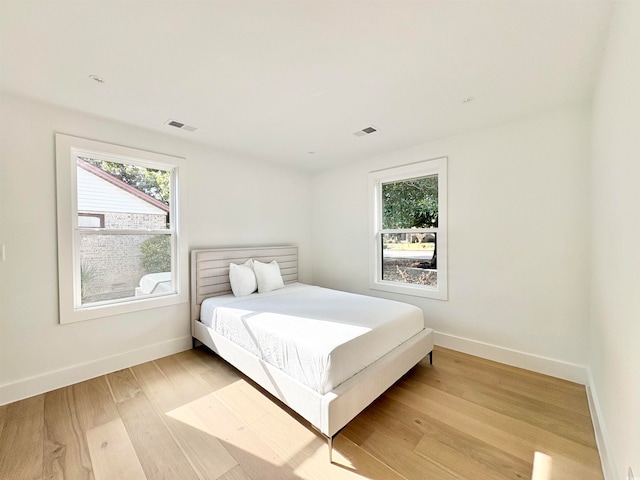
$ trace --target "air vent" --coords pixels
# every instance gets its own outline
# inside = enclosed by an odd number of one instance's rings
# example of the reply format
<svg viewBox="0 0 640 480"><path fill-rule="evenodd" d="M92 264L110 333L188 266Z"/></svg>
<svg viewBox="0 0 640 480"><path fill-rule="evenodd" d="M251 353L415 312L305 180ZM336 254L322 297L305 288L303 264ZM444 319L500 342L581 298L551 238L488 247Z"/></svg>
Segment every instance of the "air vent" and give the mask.
<svg viewBox="0 0 640 480"><path fill-rule="evenodd" d="M191 132L197 130L197 127L191 126L181 122L171 119L164 123L166 124L173 127L174 127Z"/></svg>
<svg viewBox="0 0 640 480"><path fill-rule="evenodd" d="M357 131L352 134L355 136L360 137L371 134L379 130L375 127L373 126L369 126L361 130Z"/></svg>

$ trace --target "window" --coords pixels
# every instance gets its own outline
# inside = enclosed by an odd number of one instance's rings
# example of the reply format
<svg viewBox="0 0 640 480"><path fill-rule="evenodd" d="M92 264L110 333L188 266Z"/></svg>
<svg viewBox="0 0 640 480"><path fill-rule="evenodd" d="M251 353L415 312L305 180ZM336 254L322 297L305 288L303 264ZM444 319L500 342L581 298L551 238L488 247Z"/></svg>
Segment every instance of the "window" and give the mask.
<svg viewBox="0 0 640 480"><path fill-rule="evenodd" d="M180 183L184 168L184 159L63 135L56 135L56 147L60 312L61 324L187 302L187 249Z"/></svg>
<svg viewBox="0 0 640 480"><path fill-rule="evenodd" d="M105 214L83 213L78 212L78 227L91 227L104 228L105 224L104 223Z"/></svg>
<svg viewBox="0 0 640 480"><path fill-rule="evenodd" d="M446 174L447 158L439 158L432 160L370 173L369 177L372 224L370 246L370 287L374 289L447 300L447 234L446 211L447 187Z"/></svg>

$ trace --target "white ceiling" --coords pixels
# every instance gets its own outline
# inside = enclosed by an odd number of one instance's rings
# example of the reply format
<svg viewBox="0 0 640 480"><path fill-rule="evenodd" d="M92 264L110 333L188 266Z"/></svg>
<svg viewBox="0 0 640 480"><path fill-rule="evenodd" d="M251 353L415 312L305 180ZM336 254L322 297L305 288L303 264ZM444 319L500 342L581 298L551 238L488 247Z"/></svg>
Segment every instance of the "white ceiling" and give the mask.
<svg viewBox="0 0 640 480"><path fill-rule="evenodd" d="M310 170L318 170L560 106L589 99L598 73L611 10L611 1L566 0L380 1L331 1L325 0L263 1L120 1L0 0L1 86L5 90L207 144L221 151ZM192 134L164 125L169 117L199 128ZM380 131L360 138L352 133L372 124ZM88 78L91 73L103 77L103 85ZM471 95L476 101L461 102Z"/></svg>

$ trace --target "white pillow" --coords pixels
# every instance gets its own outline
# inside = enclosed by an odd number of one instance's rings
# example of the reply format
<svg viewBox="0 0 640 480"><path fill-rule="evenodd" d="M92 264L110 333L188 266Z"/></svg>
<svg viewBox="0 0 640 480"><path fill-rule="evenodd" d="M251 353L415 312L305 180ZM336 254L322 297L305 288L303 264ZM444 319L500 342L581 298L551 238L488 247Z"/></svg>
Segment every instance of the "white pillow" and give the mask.
<svg viewBox="0 0 640 480"><path fill-rule="evenodd" d="M230 262L229 279L234 296L246 296L256 291L257 287L257 281L253 266L253 260L249 259L243 265L238 265Z"/></svg>
<svg viewBox="0 0 640 480"><path fill-rule="evenodd" d="M258 293L264 293L279 289L284 287L284 284L278 263L274 260L268 264L256 261L253 264L258 286Z"/></svg>

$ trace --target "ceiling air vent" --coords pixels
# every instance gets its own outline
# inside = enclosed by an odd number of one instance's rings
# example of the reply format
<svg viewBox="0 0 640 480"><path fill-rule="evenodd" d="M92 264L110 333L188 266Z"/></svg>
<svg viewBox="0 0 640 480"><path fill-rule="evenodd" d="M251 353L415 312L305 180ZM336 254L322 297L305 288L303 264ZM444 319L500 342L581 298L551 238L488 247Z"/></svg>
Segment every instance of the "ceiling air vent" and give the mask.
<svg viewBox="0 0 640 480"><path fill-rule="evenodd" d="M375 127L373 126L369 126L361 130L357 131L352 134L355 136L360 137L371 134L379 130Z"/></svg>
<svg viewBox="0 0 640 480"><path fill-rule="evenodd" d="M181 122L171 119L164 123L168 125L174 127L191 132L197 130L197 127L191 126Z"/></svg>

